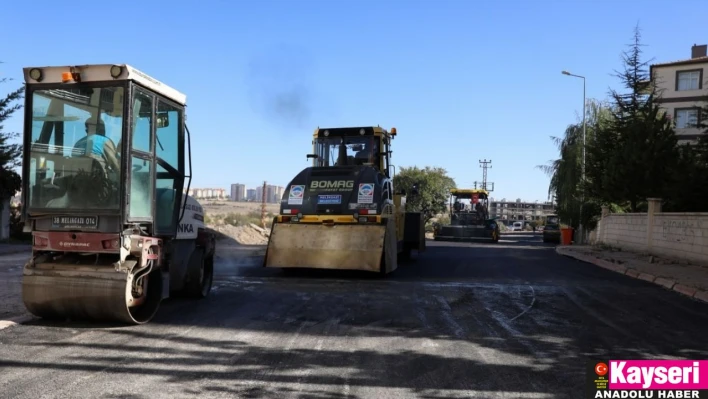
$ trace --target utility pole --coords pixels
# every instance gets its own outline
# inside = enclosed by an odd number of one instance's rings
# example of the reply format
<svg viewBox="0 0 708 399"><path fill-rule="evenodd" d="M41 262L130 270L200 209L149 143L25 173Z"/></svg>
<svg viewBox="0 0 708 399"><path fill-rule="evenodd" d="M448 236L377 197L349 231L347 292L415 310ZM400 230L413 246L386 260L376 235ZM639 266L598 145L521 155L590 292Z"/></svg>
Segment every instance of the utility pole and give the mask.
<svg viewBox="0 0 708 399"><path fill-rule="evenodd" d="M583 136L582 159L582 183L584 184L586 179L585 172L586 146L586 79L584 76L578 75L573 74L567 71L562 71L562 74L570 76L579 78L583 80L583 120L582 124L583 128ZM583 189L581 192L580 217L578 233L579 237L578 241L580 244L584 244L585 237L584 236L584 229L582 223L583 216L582 215L582 208L584 204L585 198L585 188L583 185Z"/></svg>
<svg viewBox="0 0 708 399"><path fill-rule="evenodd" d="M481 188L484 190L488 191L493 191L493 182L492 185L492 189L490 190L488 188L487 173L487 169L492 168L491 164L492 162L491 158L488 162L485 158L485 160L479 160L480 166L483 170L483 179L481 184ZM475 181L475 185L476 187L476 183Z"/></svg>
<svg viewBox="0 0 708 399"><path fill-rule="evenodd" d="M266 185L267 187L266 181L264 181L262 189L262 194L261 215L261 220L263 229L266 229Z"/></svg>

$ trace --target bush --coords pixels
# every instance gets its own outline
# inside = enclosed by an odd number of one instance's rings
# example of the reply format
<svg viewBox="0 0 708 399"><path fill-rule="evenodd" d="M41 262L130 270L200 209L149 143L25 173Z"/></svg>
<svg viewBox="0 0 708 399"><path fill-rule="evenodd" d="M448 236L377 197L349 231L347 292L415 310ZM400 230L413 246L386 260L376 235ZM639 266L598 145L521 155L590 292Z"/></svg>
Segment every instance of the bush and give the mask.
<svg viewBox="0 0 708 399"><path fill-rule="evenodd" d="M31 233L24 233L23 230L24 225L21 221L21 205L17 205L10 208L10 239L15 241L30 242L32 241L32 237Z"/></svg>
<svg viewBox="0 0 708 399"><path fill-rule="evenodd" d="M262 226L261 213L256 211L253 211L245 215L244 214L230 213L223 217L223 223L228 224L234 226L241 226L250 224L254 224L258 226ZM269 211L266 215L266 227L270 227L272 223L272 220L276 215L270 212Z"/></svg>
<svg viewBox="0 0 708 399"><path fill-rule="evenodd" d="M449 214L441 214L439 216L428 221L425 226L425 231L428 232L433 232L434 230L435 225L449 225L451 222Z"/></svg>

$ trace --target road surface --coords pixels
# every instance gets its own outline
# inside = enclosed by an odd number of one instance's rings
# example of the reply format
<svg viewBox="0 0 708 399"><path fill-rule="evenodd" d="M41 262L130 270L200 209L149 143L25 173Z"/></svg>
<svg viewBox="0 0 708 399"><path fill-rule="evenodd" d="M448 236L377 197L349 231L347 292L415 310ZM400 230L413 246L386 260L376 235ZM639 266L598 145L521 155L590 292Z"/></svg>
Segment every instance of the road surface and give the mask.
<svg viewBox="0 0 708 399"><path fill-rule="evenodd" d="M285 273L258 268L258 258L244 258L235 250L221 252L213 296L200 302L168 300L156 318L147 325L129 327L36 321L0 330L0 398L230 398L234 397L271 398L583 398L587 358L708 358L704 327L708 324L708 306L659 287L558 255L536 235L506 235L499 244L430 243L427 251L385 279L353 273Z"/></svg>

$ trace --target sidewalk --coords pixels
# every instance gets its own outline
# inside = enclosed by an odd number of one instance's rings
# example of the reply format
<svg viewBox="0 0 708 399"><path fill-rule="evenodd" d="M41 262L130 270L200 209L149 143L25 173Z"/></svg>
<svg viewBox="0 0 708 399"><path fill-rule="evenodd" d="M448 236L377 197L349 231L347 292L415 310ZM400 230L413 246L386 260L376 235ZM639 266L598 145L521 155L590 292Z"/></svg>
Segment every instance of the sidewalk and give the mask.
<svg viewBox="0 0 708 399"><path fill-rule="evenodd" d="M627 251L621 251L590 246L564 246L560 245L555 248L558 254L570 257L602 267L635 278L644 280L693 298L708 303L708 267L693 265L680 261L635 253Z"/></svg>
<svg viewBox="0 0 708 399"><path fill-rule="evenodd" d="M0 256L5 255L27 252L28 254L31 250L30 244L12 244L0 243Z"/></svg>
<svg viewBox="0 0 708 399"><path fill-rule="evenodd" d="M24 307L21 294L22 284L22 274L24 262L29 258L31 246L27 245L0 244L0 330L16 324L20 324L32 318ZM16 254L16 256L6 256L6 255Z"/></svg>

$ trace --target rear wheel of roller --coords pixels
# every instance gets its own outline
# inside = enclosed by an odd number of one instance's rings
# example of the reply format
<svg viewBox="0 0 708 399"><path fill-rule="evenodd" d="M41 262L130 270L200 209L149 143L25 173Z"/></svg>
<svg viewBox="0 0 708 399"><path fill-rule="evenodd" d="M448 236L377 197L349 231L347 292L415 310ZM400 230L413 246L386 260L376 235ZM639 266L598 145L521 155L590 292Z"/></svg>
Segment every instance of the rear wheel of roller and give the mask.
<svg viewBox="0 0 708 399"><path fill-rule="evenodd" d="M185 284L185 296L192 298L204 298L208 296L211 290L213 279L213 258L204 258L204 249L200 248L196 248L193 252L189 262L188 279Z"/></svg>

